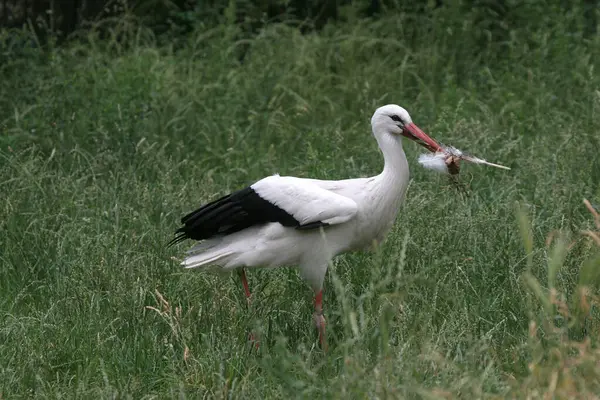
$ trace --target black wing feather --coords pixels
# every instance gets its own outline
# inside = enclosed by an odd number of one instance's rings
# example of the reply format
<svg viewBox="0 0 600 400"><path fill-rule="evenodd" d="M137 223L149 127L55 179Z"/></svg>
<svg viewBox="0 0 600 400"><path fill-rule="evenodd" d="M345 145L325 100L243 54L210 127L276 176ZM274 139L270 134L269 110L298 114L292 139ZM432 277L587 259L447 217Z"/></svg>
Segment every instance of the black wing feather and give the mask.
<svg viewBox="0 0 600 400"><path fill-rule="evenodd" d="M168 247L187 239L202 240L219 235L228 235L256 225L272 222L278 222L285 226L303 230L314 229L329 224L318 221L303 225L283 209L262 198L249 186L204 205L184 216L181 220L182 226L175 232L176 237L168 243Z"/></svg>

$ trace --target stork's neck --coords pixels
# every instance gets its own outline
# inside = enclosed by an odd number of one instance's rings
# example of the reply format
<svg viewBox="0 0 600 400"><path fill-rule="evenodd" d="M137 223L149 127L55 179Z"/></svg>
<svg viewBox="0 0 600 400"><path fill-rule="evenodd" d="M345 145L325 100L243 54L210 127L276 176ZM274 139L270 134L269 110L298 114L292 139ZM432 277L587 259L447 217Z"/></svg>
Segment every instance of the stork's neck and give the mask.
<svg viewBox="0 0 600 400"><path fill-rule="evenodd" d="M384 167L383 171L380 175L381 180L385 181L385 185L404 186L408 183L409 177L409 172L407 159L402 147L401 137L395 137L386 133L385 135L378 135L377 140L384 157Z"/></svg>
<svg viewBox="0 0 600 400"><path fill-rule="evenodd" d="M382 240L393 224L397 215L400 206L405 196L409 181L408 163L402 147L401 138L386 134L376 136L379 146L384 158L384 167L382 172L371 180L365 205L363 210L367 216L366 224L360 235L363 245L371 245L374 240L378 242Z"/></svg>

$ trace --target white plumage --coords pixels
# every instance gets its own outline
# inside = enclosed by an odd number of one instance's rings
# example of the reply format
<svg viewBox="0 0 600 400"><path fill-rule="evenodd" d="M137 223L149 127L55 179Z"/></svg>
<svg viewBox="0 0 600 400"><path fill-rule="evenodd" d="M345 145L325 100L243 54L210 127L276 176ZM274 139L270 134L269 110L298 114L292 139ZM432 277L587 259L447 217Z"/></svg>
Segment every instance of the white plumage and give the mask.
<svg viewBox="0 0 600 400"><path fill-rule="evenodd" d="M190 238L201 241L188 252L182 264L188 268L214 266L227 270L242 268L242 279L248 297L249 293L243 268L264 267L296 266L315 292L316 323L319 329L321 344L325 346L325 321L322 315L322 286L329 262L335 255L348 251L368 248L375 242L381 242L392 225L405 195L409 180L408 163L402 147L402 136L415 140L433 152L441 147L413 123L407 111L395 104L377 108L371 120L373 133L383 154L384 168L379 175L369 178L328 181L273 175L258 181L252 185L201 207L182 219L183 227L178 230L179 235L174 242Z"/></svg>
<svg viewBox="0 0 600 400"><path fill-rule="evenodd" d="M444 153L440 152L431 154L425 153L419 155L418 161L423 167L442 173L448 173L448 168L446 163L447 155Z"/></svg>

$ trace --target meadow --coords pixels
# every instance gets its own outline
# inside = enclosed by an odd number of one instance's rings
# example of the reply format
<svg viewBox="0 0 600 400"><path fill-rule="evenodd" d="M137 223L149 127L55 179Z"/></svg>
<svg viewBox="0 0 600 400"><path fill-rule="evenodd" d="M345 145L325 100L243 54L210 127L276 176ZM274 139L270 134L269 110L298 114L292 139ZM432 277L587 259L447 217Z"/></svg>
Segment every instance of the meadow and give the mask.
<svg viewBox="0 0 600 400"><path fill-rule="evenodd" d="M287 24L271 24L251 38L240 40L234 24L198 28L176 42L164 43L130 19L116 22L106 38L91 31L69 44L38 50L36 46L8 46L12 34L4 31L0 89L0 398L419 398L594 398L600 391L599 311L600 247L586 230L598 230L583 199L600 208L600 77L597 73L600 37L585 37L575 14L556 14L511 34L508 41L493 42L482 27L442 14L429 18L401 14L329 24L320 31L305 33ZM513 168L509 171L463 164L460 189L443 176L424 169L415 161L423 149L405 140L412 175L407 197L388 240L373 253L354 253L338 257L328 271L323 304L328 322L329 353L322 353L312 321L312 292L293 269L248 271L254 302L248 309L238 277L181 269L177 262L189 243L167 248L181 216L202 203L273 173L325 179L340 179L378 174L384 165L368 123L375 108L389 102L406 107L417 125L436 139ZM261 350L253 352L246 339L251 328L261 334ZM25 44L34 39L22 32Z"/></svg>

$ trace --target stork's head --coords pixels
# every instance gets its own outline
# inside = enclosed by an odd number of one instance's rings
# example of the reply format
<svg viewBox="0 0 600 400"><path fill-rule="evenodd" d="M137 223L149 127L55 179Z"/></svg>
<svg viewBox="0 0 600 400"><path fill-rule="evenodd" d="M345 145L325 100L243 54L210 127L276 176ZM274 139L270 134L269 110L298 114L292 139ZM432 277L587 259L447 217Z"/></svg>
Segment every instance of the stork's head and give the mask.
<svg viewBox="0 0 600 400"><path fill-rule="evenodd" d="M441 150L441 146L414 124L408 112L403 108L394 104L390 104L378 108L372 117L371 121L373 132L376 136L385 135L392 135L398 137L403 136L415 141L433 152Z"/></svg>

